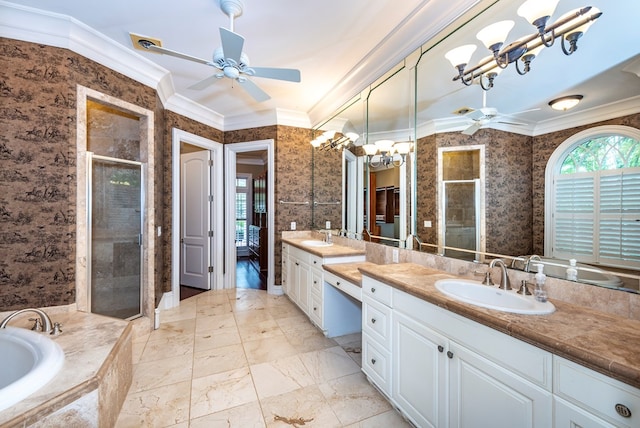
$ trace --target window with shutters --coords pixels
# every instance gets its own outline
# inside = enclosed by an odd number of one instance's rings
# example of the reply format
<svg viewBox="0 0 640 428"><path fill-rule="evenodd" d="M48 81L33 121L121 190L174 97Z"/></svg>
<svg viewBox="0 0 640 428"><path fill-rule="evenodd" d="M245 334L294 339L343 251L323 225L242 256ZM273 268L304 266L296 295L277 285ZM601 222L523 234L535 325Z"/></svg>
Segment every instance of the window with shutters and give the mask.
<svg viewBox="0 0 640 428"><path fill-rule="evenodd" d="M552 242L546 242L546 248L554 258L565 259L574 258L579 261L609 266L640 267L640 131L634 128L622 127L599 127L580 133L577 138L570 139L557 149L547 168L547 182L551 171L552 185L547 184L547 198L551 203L550 219L545 222L547 229L545 237Z"/></svg>

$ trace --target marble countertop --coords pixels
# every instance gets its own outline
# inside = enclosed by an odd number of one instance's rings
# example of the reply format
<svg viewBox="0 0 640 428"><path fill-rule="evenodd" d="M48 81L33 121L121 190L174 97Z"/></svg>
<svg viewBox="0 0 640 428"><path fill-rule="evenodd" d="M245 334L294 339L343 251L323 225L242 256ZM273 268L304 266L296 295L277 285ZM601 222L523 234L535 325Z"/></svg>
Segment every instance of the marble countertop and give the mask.
<svg viewBox="0 0 640 428"><path fill-rule="evenodd" d="M52 314L45 308L54 322L61 322L62 332L59 336L49 336L61 346L65 354L64 364L60 372L46 385L12 407L0 412L0 425L28 419L40 414L46 414L49 409L61 407L79 398L98 387L104 364L111 357L116 345L131 334L131 324L125 321L95 314L78 312ZM16 318L15 326L29 328L31 324L26 319L34 314L27 313L24 317Z"/></svg>
<svg viewBox="0 0 640 428"><path fill-rule="evenodd" d="M307 238L283 238L282 241L287 243L312 254L323 258L365 255L365 250L354 248L347 246L334 244L330 246L315 247L301 244L303 241L312 239L317 240L321 239Z"/></svg>
<svg viewBox="0 0 640 428"><path fill-rule="evenodd" d="M439 292L434 285L437 280L457 277L446 272L411 263L379 265L366 263L357 267L361 273L450 311L461 315L560 356L561 356L640 389L640 321L624 318L556 300L551 300L556 307L556 312L546 315L521 315L487 309L458 301ZM352 272L352 266L345 266L344 272ZM334 274L338 265L332 265L331 270Z"/></svg>
<svg viewBox="0 0 640 428"><path fill-rule="evenodd" d="M351 283L361 288L362 277L362 272L358 269L361 267L373 266L377 266L376 264L369 262L353 262L351 263L345 263L327 264L323 265L323 269L334 274Z"/></svg>

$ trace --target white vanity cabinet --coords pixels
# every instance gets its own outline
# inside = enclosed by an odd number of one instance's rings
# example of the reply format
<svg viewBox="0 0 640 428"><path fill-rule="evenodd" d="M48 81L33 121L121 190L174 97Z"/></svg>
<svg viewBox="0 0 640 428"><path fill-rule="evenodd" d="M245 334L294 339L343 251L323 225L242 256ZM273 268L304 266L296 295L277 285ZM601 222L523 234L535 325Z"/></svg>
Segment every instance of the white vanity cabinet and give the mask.
<svg viewBox="0 0 640 428"><path fill-rule="evenodd" d="M554 355L554 386L555 428L570 428L577 427L588 428L615 427L636 428L640 427L640 390L560 357Z"/></svg>
<svg viewBox="0 0 640 428"><path fill-rule="evenodd" d="M309 318L312 322L324 332L326 329L325 325L327 321L331 322L333 320L327 320L325 313L327 309L325 301L323 264L364 261L364 254L340 256L321 257L287 243L283 243L282 260L282 283L284 292Z"/></svg>
<svg viewBox="0 0 640 428"><path fill-rule="evenodd" d="M363 371L417 427L451 427L484 426L511 428L516 427L550 427L552 423L552 355L547 352L445 310L401 291L390 288L391 294L382 300L389 302L387 306L366 292L372 290L386 297L386 285L365 276L363 280ZM389 369L375 369L378 362L374 355L367 356L368 344L381 355ZM386 327L377 327L380 315L389 323L389 336L382 340L380 332L386 331Z"/></svg>

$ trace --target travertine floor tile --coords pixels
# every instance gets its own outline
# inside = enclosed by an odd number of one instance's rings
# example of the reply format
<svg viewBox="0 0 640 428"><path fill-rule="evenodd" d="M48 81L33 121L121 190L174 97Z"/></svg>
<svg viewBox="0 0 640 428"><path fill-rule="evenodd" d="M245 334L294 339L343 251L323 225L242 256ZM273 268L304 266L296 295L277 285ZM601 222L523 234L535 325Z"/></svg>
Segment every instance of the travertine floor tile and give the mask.
<svg viewBox="0 0 640 428"><path fill-rule="evenodd" d="M300 359L297 355L296 355L264 363L253 365L250 368L259 399L261 399L286 393L314 384L314 380Z"/></svg>
<svg viewBox="0 0 640 428"><path fill-rule="evenodd" d="M248 366L244 368L211 375L192 380L191 401L191 418L197 418L209 414L225 410L257 400L257 397Z"/></svg>
<svg viewBox="0 0 640 428"><path fill-rule="evenodd" d="M189 420L190 394L190 382L187 381L136 393L128 394L116 424L116 428L147 427L166 427L185 422Z"/></svg>
<svg viewBox="0 0 640 428"><path fill-rule="evenodd" d="M261 400L263 414L267 427L275 427L290 428L294 426L314 427L323 428L340 427L341 425L338 419L324 398L317 386L313 385L308 387L296 390L289 393L267 398ZM295 424L295 420L300 420L300 423Z"/></svg>
<svg viewBox="0 0 640 428"><path fill-rule="evenodd" d="M347 428L412 428L412 425L402 418L400 414L394 410L391 410L348 426Z"/></svg>
<svg viewBox="0 0 640 428"><path fill-rule="evenodd" d="M139 392L163 386L191 380L192 376L192 362L193 360L191 355L185 356L180 355L175 357L168 358L139 363L136 367L134 371L130 392Z"/></svg>
<svg viewBox="0 0 640 428"><path fill-rule="evenodd" d="M351 374L360 372L360 368L346 353L341 347L336 346L331 348L327 348L322 350L305 353L300 355L301 360L316 382L320 383Z"/></svg>
<svg viewBox="0 0 640 428"><path fill-rule="evenodd" d="M193 379L198 378L214 374L246 367L248 364L242 344L233 345L201 351L194 354L193 363Z"/></svg>
<svg viewBox="0 0 640 428"><path fill-rule="evenodd" d="M218 427L231 428L263 428L266 426L261 412L261 408L258 401L254 401L246 404L197 418L191 420L190 428L214 428Z"/></svg>
<svg viewBox="0 0 640 428"><path fill-rule="evenodd" d="M140 363L178 356L188 356L192 359L191 354L193 354L194 340L193 332L180 336L170 338L166 338L159 340L148 341L140 359Z"/></svg>
<svg viewBox="0 0 640 428"><path fill-rule="evenodd" d="M204 350L217 348L237 344L241 344L241 339L237 329L234 325L233 327L225 328L213 331L208 331L196 332L195 337L195 352L205 351Z"/></svg>
<svg viewBox="0 0 640 428"><path fill-rule="evenodd" d="M352 375L342 377L319 385L320 390L339 419L342 424L347 425L382 413L391 409L391 405L385 400L365 378L361 371Z"/></svg>
<svg viewBox="0 0 640 428"><path fill-rule="evenodd" d="M288 341L284 335L280 335L278 336L257 340L245 341L243 344L249 364L254 364L266 362L297 354L296 350Z"/></svg>
<svg viewBox="0 0 640 428"><path fill-rule="evenodd" d="M253 324L245 325L239 325L238 328L241 337L243 341L249 341L265 339L283 335L284 334L274 319Z"/></svg>

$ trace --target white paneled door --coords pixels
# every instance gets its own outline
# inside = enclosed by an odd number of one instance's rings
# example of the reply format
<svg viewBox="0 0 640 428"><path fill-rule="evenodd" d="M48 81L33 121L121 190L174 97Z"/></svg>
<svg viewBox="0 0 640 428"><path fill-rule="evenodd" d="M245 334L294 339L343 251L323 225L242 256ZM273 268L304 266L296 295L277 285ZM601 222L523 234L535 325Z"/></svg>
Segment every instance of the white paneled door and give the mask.
<svg viewBox="0 0 640 428"><path fill-rule="evenodd" d="M180 283L183 285L203 289L210 289L209 274L210 258L210 234L211 202L209 197L210 193L210 150L203 150L181 155L181 260Z"/></svg>

